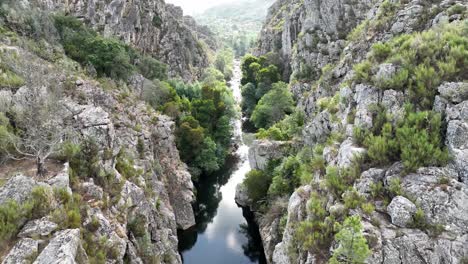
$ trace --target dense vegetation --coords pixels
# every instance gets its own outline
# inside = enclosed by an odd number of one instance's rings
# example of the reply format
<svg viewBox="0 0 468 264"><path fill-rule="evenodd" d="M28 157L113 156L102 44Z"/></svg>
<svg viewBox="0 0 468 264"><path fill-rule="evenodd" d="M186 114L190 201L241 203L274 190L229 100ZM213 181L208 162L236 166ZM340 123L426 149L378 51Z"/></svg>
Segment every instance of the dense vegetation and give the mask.
<svg viewBox="0 0 468 264"><path fill-rule="evenodd" d="M242 107L243 114L259 129L268 129L285 118L285 116L293 114L294 110L294 100L290 91L286 83L281 82L281 71L279 67L280 63L277 55L273 54L267 54L266 56L256 57L252 55L247 55L243 58L241 67L243 75L241 82L242 86L242 94L243 98ZM277 137L285 138L288 137L284 128L281 132L281 128L285 126L278 125L272 133ZM264 130L261 131L265 137L269 133ZM294 124L294 118L289 118Z"/></svg>
<svg viewBox="0 0 468 264"><path fill-rule="evenodd" d="M384 43L378 43L373 46L370 58L355 66L356 78L358 82L370 83L384 90L389 89L408 91L409 101L419 109L428 110L432 108L437 89L442 81L459 81L468 79L467 71L468 65L467 55L468 49L468 40L465 35L468 30L468 23L462 22L460 23L452 24L420 33L402 35ZM388 78L383 79L375 72L379 69L372 67L383 63L390 63L396 67L396 72Z"/></svg>

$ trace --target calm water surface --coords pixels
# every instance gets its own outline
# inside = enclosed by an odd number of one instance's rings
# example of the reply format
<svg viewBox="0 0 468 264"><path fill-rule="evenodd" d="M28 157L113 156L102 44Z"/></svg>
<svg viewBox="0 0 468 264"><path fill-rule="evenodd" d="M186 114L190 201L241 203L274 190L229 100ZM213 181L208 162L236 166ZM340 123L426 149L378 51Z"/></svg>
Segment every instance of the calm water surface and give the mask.
<svg viewBox="0 0 468 264"><path fill-rule="evenodd" d="M179 233L179 247L185 264L240 264L257 263L262 264L266 263L261 242L258 231L258 227L252 221L250 213L242 210L235 202L235 196L236 186L243 181L245 175L250 169L248 158L248 146L243 142L246 135L242 135L242 122L240 117L235 124L235 136L240 144L235 156L228 159L225 168L215 175L211 175L208 179L198 185L196 216L197 225L190 230ZM239 61L235 61L234 77L230 84L236 101L239 105L241 101L240 81L241 75Z"/></svg>

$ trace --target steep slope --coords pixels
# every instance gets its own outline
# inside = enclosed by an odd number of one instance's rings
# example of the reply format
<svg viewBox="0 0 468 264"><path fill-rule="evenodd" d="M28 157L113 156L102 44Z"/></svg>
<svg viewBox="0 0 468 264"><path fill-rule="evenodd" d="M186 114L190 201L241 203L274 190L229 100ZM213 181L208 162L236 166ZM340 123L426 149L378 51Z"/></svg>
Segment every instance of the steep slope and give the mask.
<svg viewBox="0 0 468 264"><path fill-rule="evenodd" d="M298 101L298 109L305 113L304 127L301 134L295 136L295 143L302 151L292 150L285 154L283 142L255 141L250 157L253 168L265 170L269 160L279 160L278 155L298 160L301 170L277 178L287 180L304 174L304 167L309 177L296 179L302 183L290 197L283 223L270 217L283 208L270 197L269 212L259 219L267 257L271 263L324 263L345 246L335 237L337 224L352 215L358 215L362 220L363 234L372 253L365 263L465 263L468 255L467 224L468 217L467 155L466 140L468 135L466 106L468 102L467 66L468 52L467 25L468 8L465 1L345 1L333 0L311 1L279 1L271 7L257 46L256 56L273 52L281 55L289 68L284 74L291 79L290 88ZM447 163L443 157L445 148L451 157ZM432 126L415 120L432 120ZM430 140L424 138L425 133L433 133ZM413 122L417 122L422 128L416 128ZM431 149L421 149L429 144Z"/></svg>
<svg viewBox="0 0 468 264"><path fill-rule="evenodd" d="M193 184L186 165L181 161L176 144L174 120L158 112L142 99L146 89L159 91L158 82L144 78L136 66L123 59L116 65L114 56L132 57L151 62L148 72L164 70L160 63L142 54L139 50L158 55L163 47L168 53L166 58L181 66L172 71L173 76L180 75L192 81L202 69L192 67L204 67L206 56L205 49L184 50L190 46L179 45L180 40L187 44L199 42L192 31L179 21L182 17L181 9L158 2L169 22L163 22L175 32L162 32L153 25L140 24L138 14L130 27L129 16L106 16L101 3L89 2L91 6L80 6L81 2L65 7L58 2L22 2L2 3L0 10L0 167L0 262L10 263L182 263L178 248L177 229L186 229L196 224L192 206L195 200ZM66 34L74 34L91 43L94 50L75 50L62 44L56 18L50 11L64 10L73 7L73 14L80 17L80 10L87 10L87 22L109 36L118 36L139 49L134 49L118 41L97 34L72 17L60 16L67 25ZM96 66L80 64L69 57L73 50L84 56ZM31 161L24 157L40 148L38 156L47 157L43 160ZM122 76L110 76L103 68L121 68ZM183 56L191 52L204 58L202 62ZM139 9L139 5L128 5L130 9ZM105 10L114 10L112 2ZM158 99L165 93L161 90Z"/></svg>
<svg viewBox="0 0 468 264"><path fill-rule="evenodd" d="M181 8L170 4L166 4L163 0L113 1L91 1L36 0L32 1L23 1L25 5L38 5L43 9L68 13L83 19L86 23L105 36L112 36L120 39L157 58L170 66L169 75L173 77L180 76L185 80L194 80L202 74L203 69L209 65L209 47L200 39L205 38L212 42L211 36L198 31L197 26L191 23L187 24Z"/></svg>

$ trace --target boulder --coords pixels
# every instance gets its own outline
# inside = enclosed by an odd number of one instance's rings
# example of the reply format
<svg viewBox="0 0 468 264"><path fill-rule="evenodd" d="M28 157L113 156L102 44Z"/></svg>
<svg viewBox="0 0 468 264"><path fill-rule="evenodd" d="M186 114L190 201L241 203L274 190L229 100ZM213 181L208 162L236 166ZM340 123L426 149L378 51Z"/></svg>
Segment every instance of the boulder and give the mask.
<svg viewBox="0 0 468 264"><path fill-rule="evenodd" d="M455 104L461 103L462 102L468 100L468 83L464 83L462 82L458 83L454 82L446 82L439 86L438 89L440 96L446 99Z"/></svg>
<svg viewBox="0 0 468 264"><path fill-rule="evenodd" d="M69 165L70 164L66 163L64 165L64 169L60 172L54 177L48 180L47 183L52 187L61 189L65 189L70 194L72 194L72 191L70 187L69 170Z"/></svg>
<svg viewBox="0 0 468 264"><path fill-rule="evenodd" d="M39 242L33 239L29 238L23 238L15 244L15 245L10 251L4 258L2 264L30 264L34 259L38 253Z"/></svg>
<svg viewBox="0 0 468 264"><path fill-rule="evenodd" d="M37 186L37 182L33 178L22 175L16 175L8 180L4 186L0 188L0 204L3 204L9 200L13 200L20 204L24 202L29 199L32 191L35 186Z"/></svg>
<svg viewBox="0 0 468 264"><path fill-rule="evenodd" d="M290 142L285 142L265 140L255 140L249 150L249 160L250 166L254 169L262 170L266 168L270 160L279 159L283 157L288 151L290 146Z"/></svg>
<svg viewBox="0 0 468 264"><path fill-rule="evenodd" d="M80 234L80 229L67 229L59 232L53 237L49 243L39 255L33 264L73 264L77 263L76 260L80 254L83 254L82 250Z"/></svg>
<svg viewBox="0 0 468 264"><path fill-rule="evenodd" d="M29 237L30 238L46 237L48 236L53 232L58 229L58 225L55 223L50 221L48 218L44 217L45 218L38 219L31 221L30 221L26 224L18 235L18 237L25 238Z"/></svg>
<svg viewBox="0 0 468 264"><path fill-rule="evenodd" d="M400 227L406 227L410 225L413 221L413 216L417 209L416 205L412 202L406 198L401 196L396 196L389 205L387 209L388 212L391 217L392 223Z"/></svg>
<svg viewBox="0 0 468 264"><path fill-rule="evenodd" d="M353 164L352 163L355 158L361 156L367 151L363 148L362 148L355 146L352 139L348 138L341 144L338 152L337 163L338 167L342 167L343 168L348 167Z"/></svg>

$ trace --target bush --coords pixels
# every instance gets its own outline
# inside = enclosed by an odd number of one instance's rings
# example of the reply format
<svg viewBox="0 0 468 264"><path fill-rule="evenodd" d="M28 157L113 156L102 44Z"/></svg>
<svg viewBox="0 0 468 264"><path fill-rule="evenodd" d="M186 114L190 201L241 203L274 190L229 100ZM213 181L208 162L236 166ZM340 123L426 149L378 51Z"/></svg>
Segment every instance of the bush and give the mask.
<svg viewBox="0 0 468 264"><path fill-rule="evenodd" d="M156 79L160 80L164 80L167 79L167 65L151 57L145 56L144 56L137 65L137 67L140 73L146 78L152 80Z"/></svg>
<svg viewBox="0 0 468 264"><path fill-rule="evenodd" d="M25 80L21 77L12 71L6 68L1 64L0 65L0 87L2 88L6 88L13 89L18 88L24 85L25 84Z"/></svg>
<svg viewBox="0 0 468 264"><path fill-rule="evenodd" d="M446 164L448 160L448 152L443 146L441 126L441 115L429 111L425 112L408 113L403 123L397 130L397 141L399 142L401 150L401 158L405 166L406 172L411 172L422 166L442 166Z"/></svg>
<svg viewBox="0 0 468 264"><path fill-rule="evenodd" d="M21 227L20 225L25 218L29 219L33 208L33 204L31 202L27 202L20 206L15 200L10 200L0 206L0 249L5 249L9 241L15 237Z"/></svg>
<svg viewBox="0 0 468 264"><path fill-rule="evenodd" d="M274 84L272 90L270 91L264 96L260 100L258 104L255 108L252 114L251 120L257 128L267 128L273 125L277 122L281 120L287 115L293 113L294 109L294 101L292 95L288 89L287 84L281 82L281 83Z"/></svg>
<svg viewBox="0 0 468 264"><path fill-rule="evenodd" d="M272 181L272 177L262 171L257 170L253 170L246 174L246 177L243 183L246 187L249 198L253 200L255 203L265 199L267 197L268 189Z"/></svg>
<svg viewBox="0 0 468 264"><path fill-rule="evenodd" d="M138 215L128 222L128 228L131 233L136 237L144 237L147 233L146 227L147 221L144 215Z"/></svg>
<svg viewBox="0 0 468 264"><path fill-rule="evenodd" d="M270 187L268 193L271 195L276 196L291 195L297 187L300 186L301 180L300 173L301 163L299 159L295 156L289 156L291 157L284 158L279 166L274 170L272 183Z"/></svg>
<svg viewBox="0 0 468 264"><path fill-rule="evenodd" d="M467 79L467 74L468 60L466 60L466 53L468 50L468 38L466 34L468 27L468 23L462 22L448 24L442 27L433 29L420 33L406 34L396 37L385 44L379 43L375 45L372 50L372 56L354 67L356 74L355 81L366 83L370 82L383 89L407 89L411 103L423 110L432 108L434 99L437 92L437 87L444 81L462 81ZM393 78L387 81L377 79L373 78L372 65L377 65L383 61L399 66L399 70ZM392 4L382 5L381 10L388 9L393 11L393 8L382 8L385 6L392 6Z"/></svg>
<svg viewBox="0 0 468 264"><path fill-rule="evenodd" d="M333 264L342 263L364 263L367 258L371 255L367 242L362 232L362 226L360 217L356 215L347 218L344 223L339 232L335 235L335 239L339 246L335 251L334 249L333 255L329 263Z"/></svg>

